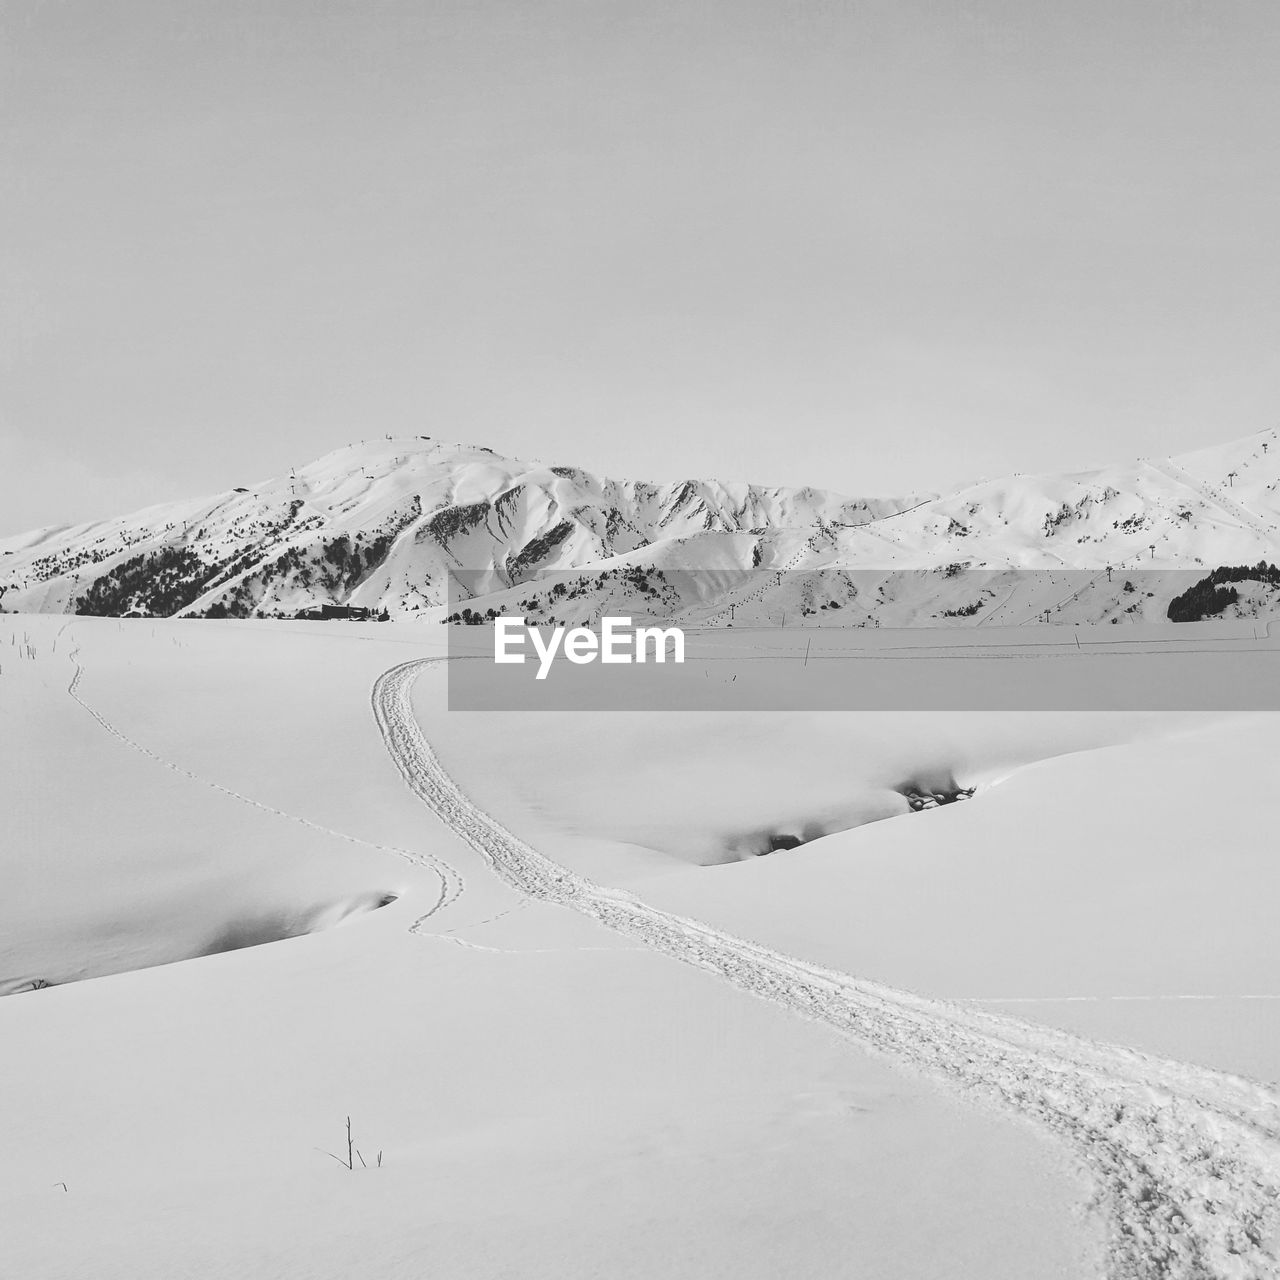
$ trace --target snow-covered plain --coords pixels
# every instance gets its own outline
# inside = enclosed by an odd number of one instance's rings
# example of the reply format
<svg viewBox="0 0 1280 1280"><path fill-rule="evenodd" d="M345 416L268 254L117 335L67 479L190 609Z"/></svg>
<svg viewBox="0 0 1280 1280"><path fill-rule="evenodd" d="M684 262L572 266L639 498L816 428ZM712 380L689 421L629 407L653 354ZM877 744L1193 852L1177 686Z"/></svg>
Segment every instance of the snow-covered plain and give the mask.
<svg viewBox="0 0 1280 1280"><path fill-rule="evenodd" d="M41 1277L302 1276L1261 1276L1276 1270L1266 1191L1280 1175L1274 1094L1219 1072L1280 1078L1273 803L1279 726L1273 715L1194 713L449 713L439 626L86 619L0 617L5 890L0 905L0 1082L7 1103L0 1173L0 1274ZM892 786L905 771L980 785L972 801L907 814ZM745 859L752 833L794 831L810 843ZM369 1168L343 1169L346 1115Z"/></svg>

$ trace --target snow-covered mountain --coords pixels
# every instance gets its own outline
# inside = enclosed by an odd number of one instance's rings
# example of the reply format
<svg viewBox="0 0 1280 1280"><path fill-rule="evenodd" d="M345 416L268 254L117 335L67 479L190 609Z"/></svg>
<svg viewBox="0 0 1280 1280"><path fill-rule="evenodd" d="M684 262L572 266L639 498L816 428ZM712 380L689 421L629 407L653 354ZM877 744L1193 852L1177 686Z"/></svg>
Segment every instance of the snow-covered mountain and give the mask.
<svg viewBox="0 0 1280 1280"><path fill-rule="evenodd" d="M608 480L571 466L546 466L502 457L483 447L441 443L422 437L371 441L339 450L287 476L201 499L153 507L123 518L78 526L46 528L0 542L0 604L12 611L203 616L275 616L322 603L351 604L404 616L445 601L449 573L465 568L478 590L496 590L526 581L541 570L594 565L640 550L654 562L701 553L735 566L786 531L858 525L903 510L911 501L866 501L808 488L798 490L692 480L666 484Z"/></svg>
<svg viewBox="0 0 1280 1280"><path fill-rule="evenodd" d="M476 612L520 603L532 616L587 617L602 609L653 604L699 622L767 622L779 616L880 625L931 618L969 622L1163 617L1170 595L1187 582L1165 572L1280 559L1280 439L1271 430L1199 452L1064 475L1014 476L938 496L885 499L852 498L813 488L793 489L693 480L664 484L604 479L576 467L525 463L479 447L418 438L377 440L343 448L286 477L92 524L44 529L0 541L0 604L9 611L200 616L288 616L320 604L355 605L403 617L460 595L476 597ZM572 592L536 582L547 570L574 570Z"/></svg>

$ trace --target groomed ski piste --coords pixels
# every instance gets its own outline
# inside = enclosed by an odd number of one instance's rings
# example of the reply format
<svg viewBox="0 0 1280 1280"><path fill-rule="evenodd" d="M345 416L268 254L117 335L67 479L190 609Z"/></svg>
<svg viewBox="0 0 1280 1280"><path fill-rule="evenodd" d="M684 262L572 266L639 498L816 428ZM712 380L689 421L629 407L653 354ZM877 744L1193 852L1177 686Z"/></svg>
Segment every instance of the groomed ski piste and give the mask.
<svg viewBox="0 0 1280 1280"><path fill-rule="evenodd" d="M387 749L412 792L487 863L505 884L528 899L568 908L675 959L719 975L744 990L822 1023L902 1066L1043 1127L1065 1142L1090 1173L1096 1187L1094 1210L1104 1216L1108 1232L1106 1271L1109 1280L1255 1280L1280 1275L1275 1235L1280 1199L1280 1095L1248 1079L1081 1038L1059 1030L912 994L807 963L690 919L656 909L629 892L606 888L555 864L471 802L444 768L418 725L411 698L418 675L445 660L427 657L399 664L379 677L372 692L373 711Z"/></svg>

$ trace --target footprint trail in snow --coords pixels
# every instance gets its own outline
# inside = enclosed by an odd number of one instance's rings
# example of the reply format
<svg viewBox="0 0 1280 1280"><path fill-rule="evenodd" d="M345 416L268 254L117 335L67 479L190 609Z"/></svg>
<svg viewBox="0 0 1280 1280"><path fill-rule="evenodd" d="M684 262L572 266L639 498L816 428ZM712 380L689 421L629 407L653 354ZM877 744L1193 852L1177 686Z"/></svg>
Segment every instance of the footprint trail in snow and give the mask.
<svg viewBox="0 0 1280 1280"><path fill-rule="evenodd" d="M1258 1280L1280 1276L1274 1234L1280 1202L1280 1095L1252 1081L866 981L796 959L690 919L653 908L627 892L603 887L564 869L525 843L470 801L442 766L417 724L410 695L419 673L442 659L422 659L399 665L378 678L371 700L387 748L411 790L509 886L529 898L570 908L656 950L719 975L745 990L815 1019L905 1066L1039 1123L1068 1144L1089 1169L1097 1186L1096 1205L1109 1224L1106 1273L1111 1280Z"/></svg>

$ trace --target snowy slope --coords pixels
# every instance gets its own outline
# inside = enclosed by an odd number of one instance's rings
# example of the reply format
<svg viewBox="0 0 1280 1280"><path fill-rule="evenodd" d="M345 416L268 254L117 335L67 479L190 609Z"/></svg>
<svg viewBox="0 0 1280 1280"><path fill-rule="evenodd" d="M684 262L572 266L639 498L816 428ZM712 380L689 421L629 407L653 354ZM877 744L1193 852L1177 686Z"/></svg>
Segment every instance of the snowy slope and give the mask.
<svg viewBox="0 0 1280 1280"><path fill-rule="evenodd" d="M617 610L616 579L628 562L662 569L655 582L680 600L676 614L687 624L884 626L1142 622L1165 621L1168 602L1214 567L1280 560L1280 441L1271 430L1178 458L1141 461L1076 474L1013 477L976 484L957 493L905 506L898 512L851 527L821 523L809 530L779 531L769 539L767 554L747 558L756 547L735 548L738 572L722 572L724 556L698 548L693 556L624 556L601 577L569 586L570 601L520 593L529 617L579 621L597 617L605 604ZM1265 616L1275 612L1274 592L1246 591L1247 600L1229 616ZM701 552L703 570L693 575L677 572L697 563ZM649 602L632 596L640 611Z"/></svg>
<svg viewBox="0 0 1280 1280"><path fill-rule="evenodd" d="M451 570L477 571L476 588L490 590L526 580L539 570L593 564L640 548L667 547L697 536L737 537L748 531L765 538L780 530L830 524L853 525L903 509L908 502L859 500L808 488L797 490L691 480L664 485L599 478L577 468L532 464L498 456L488 449L416 438L380 440L339 450L288 476L196 501L157 507L120 519L82 526L42 530L0 542L0 601L10 611L157 615L274 616L323 602L383 608L400 618L444 601Z"/></svg>
<svg viewBox="0 0 1280 1280"><path fill-rule="evenodd" d="M0 843L9 892L0 901L0 948L7 977L47 976L53 985L0 1000L0 1087L11 1100L0 1180L0 1274L42 1280L225 1280L391 1278L683 1280L820 1280L852 1272L899 1280L938 1275L980 1280L1096 1275L1101 1223L1079 1217L1090 1188L1070 1152L996 1110L970 1108L805 1019L558 906L524 899L404 786L371 714L370 692L384 670L441 646L442 628L7 618L0 620L0 696L17 699L23 733L6 738L0 789L13 838ZM397 902L303 937L209 955L206 942L255 908L284 912L394 889ZM433 741L446 715L439 675L419 681ZM325 1152L343 1152L345 1116L372 1168L348 1172ZM185 954L195 959L84 981L71 979ZM468 718L478 742L489 735L484 716Z"/></svg>

